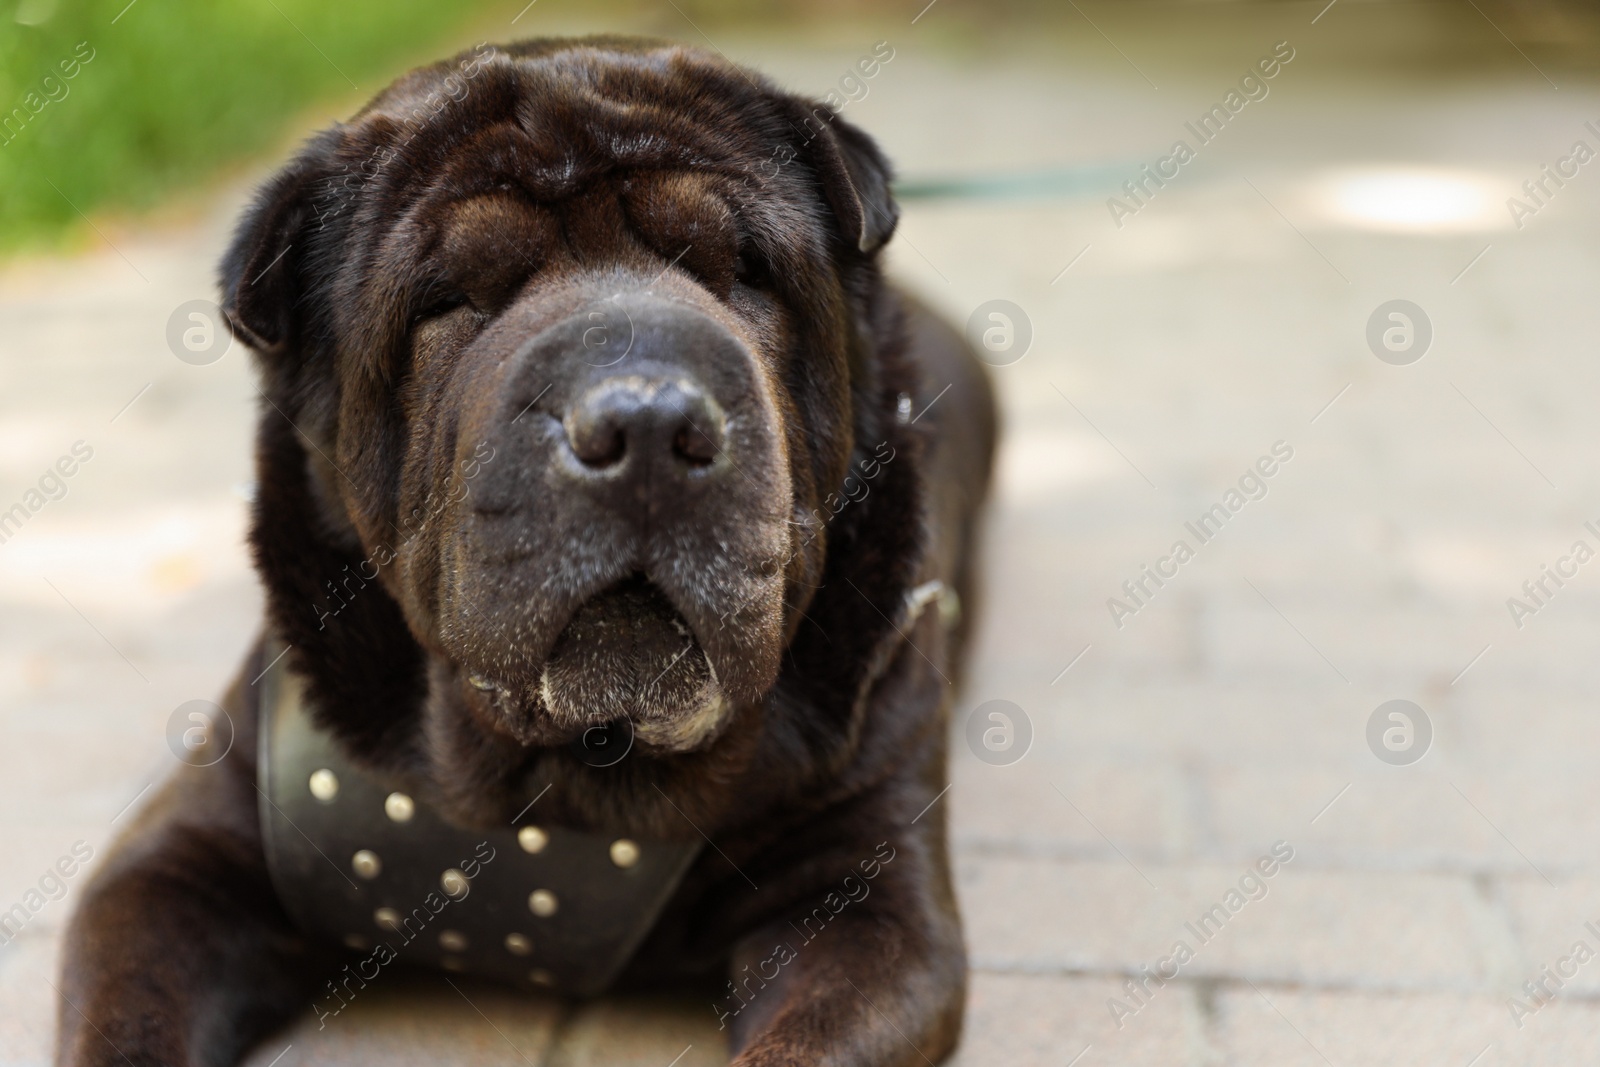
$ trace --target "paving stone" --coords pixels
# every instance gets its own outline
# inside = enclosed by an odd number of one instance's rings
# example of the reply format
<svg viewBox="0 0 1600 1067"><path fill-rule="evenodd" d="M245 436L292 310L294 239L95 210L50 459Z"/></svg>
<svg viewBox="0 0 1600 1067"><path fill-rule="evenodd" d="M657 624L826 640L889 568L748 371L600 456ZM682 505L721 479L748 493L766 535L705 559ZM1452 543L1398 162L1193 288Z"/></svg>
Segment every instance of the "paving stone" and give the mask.
<svg viewBox="0 0 1600 1067"><path fill-rule="evenodd" d="M30 935L37 936L63 928L88 878L93 874L109 843L109 831L103 824L27 824L19 821L5 830L6 848L0 856L0 916L17 904L40 906L28 908L32 913L26 927ZM71 854L72 847L80 843L93 852L86 863L78 863ZM67 865L74 873L62 879L56 864L64 858L70 861Z"/></svg>
<svg viewBox="0 0 1600 1067"><path fill-rule="evenodd" d="M1357 1067L1413 1063L1471 1064L1514 1064L1533 1067L1593 1061L1600 1052L1600 1005L1559 1001L1515 1027L1503 999L1407 995L1376 996L1333 992L1301 992L1263 987L1259 992L1246 988L1224 992L1217 998L1217 1041L1229 1062L1243 1066L1256 1064Z"/></svg>
<svg viewBox="0 0 1600 1067"><path fill-rule="evenodd" d="M979 761L959 746L952 757L953 787L949 797L952 838L960 845L1100 856L1110 851L1102 832L1120 847L1145 855L1169 855L1183 851L1188 837L1180 776L1150 773L1148 766L1074 762L1046 763L1044 753L1031 752L1018 764L996 767Z"/></svg>
<svg viewBox="0 0 1600 1067"><path fill-rule="evenodd" d="M562 1011L558 1001L464 980L449 979L439 974L415 977L394 975L381 987L375 981L336 1013L309 1013L282 1032L261 1043L246 1060L247 1067L295 1067L300 1064L398 1065L402 1067L424 1067L450 1062L516 1065L539 1064L554 1040ZM319 1002L325 1012L331 1002Z"/></svg>
<svg viewBox="0 0 1600 1067"><path fill-rule="evenodd" d="M1497 915L1468 879L1434 875L1322 871L1284 866L1260 888L1244 880L1248 864L1174 867L1144 864L1137 871L1128 861L1079 862L979 854L960 859L958 881L970 948L982 965L1026 969L1100 969L1131 973L1169 956L1181 940L1195 957L1181 969L1189 976L1248 975L1298 983L1422 989L1477 990L1503 972L1504 939ZM1199 919L1218 905L1228 909L1204 926Z"/></svg>
<svg viewBox="0 0 1600 1067"><path fill-rule="evenodd" d="M661 1067L675 1062L678 1067L709 1067L727 1063L727 1032L717 1030L714 1014L706 1003L630 997L605 999L578 1009L561 1031L559 1044L548 1063L553 1067Z"/></svg>
<svg viewBox="0 0 1600 1067"><path fill-rule="evenodd" d="M55 1020L54 992L44 979L56 980L57 952L55 938L29 928L19 937L0 947L0 1012L0 1067L44 1067L52 1062L52 1045Z"/></svg>
<svg viewBox="0 0 1600 1067"><path fill-rule="evenodd" d="M1001 1063L1018 1067L1062 1067L1082 1055L1081 1063L1177 1063L1189 1061L1196 1041L1204 1039L1196 1025L1198 1013L1192 990L1175 988L1151 999L1146 1007L1117 1027L1106 1003L1113 997L1126 996L1113 978L993 973L980 970L971 975L969 1007L962 1044L950 1062L951 1067L983 1067Z"/></svg>
<svg viewBox="0 0 1600 1067"><path fill-rule="evenodd" d="M1427 757L1434 765L1399 768L1382 767L1368 755L1369 767L1339 775L1336 770L1233 764L1209 769L1207 784L1220 840L1236 847L1282 827L1281 806L1306 814L1298 823L1309 856L1318 863L1403 869L1488 870L1533 875L1545 869L1552 878L1574 870L1593 870L1590 816L1600 796L1594 783L1560 778L1543 782L1531 774L1481 774L1448 763L1442 753ZM1308 820L1330 801L1333 805L1311 825Z"/></svg>
<svg viewBox="0 0 1600 1067"><path fill-rule="evenodd" d="M1545 983L1550 990L1558 986L1543 973L1547 967L1561 982L1562 996L1600 996L1600 937L1588 929L1589 924L1600 930L1600 879L1582 877L1559 880L1553 887L1538 878L1530 876L1504 880L1499 887L1517 943L1518 966L1514 977L1502 988L1505 995L1527 998L1524 982ZM1582 960L1576 946L1581 942L1595 958Z"/></svg>

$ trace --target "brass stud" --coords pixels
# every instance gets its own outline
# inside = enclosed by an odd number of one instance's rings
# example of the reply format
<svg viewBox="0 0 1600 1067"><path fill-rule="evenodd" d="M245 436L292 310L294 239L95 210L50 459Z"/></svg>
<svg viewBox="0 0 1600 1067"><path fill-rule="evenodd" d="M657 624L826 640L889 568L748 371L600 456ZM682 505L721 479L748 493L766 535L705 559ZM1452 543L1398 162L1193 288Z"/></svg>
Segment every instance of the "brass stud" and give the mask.
<svg viewBox="0 0 1600 1067"><path fill-rule="evenodd" d="M310 791L317 800L323 803L331 803L337 796L339 789L339 782L337 777L330 769L322 768L312 773L309 780Z"/></svg>
<svg viewBox="0 0 1600 1067"><path fill-rule="evenodd" d="M445 893L453 900L460 900L465 898L471 889L470 881L463 872L458 869L453 868L447 870L441 875L440 884Z"/></svg>
<svg viewBox="0 0 1600 1067"><path fill-rule="evenodd" d="M359 877L369 880L375 878L381 873L382 867L381 859L371 850L362 849L353 855L351 863L352 868Z"/></svg>
<svg viewBox="0 0 1600 1067"><path fill-rule="evenodd" d="M532 950L532 941L524 935L519 933L513 933L506 936L504 943L507 950L514 955L521 956L528 956Z"/></svg>
<svg viewBox="0 0 1600 1067"><path fill-rule="evenodd" d="M388 907L378 908L374 915L374 920L378 926L399 933L401 918L397 910Z"/></svg>
<svg viewBox="0 0 1600 1067"><path fill-rule="evenodd" d="M444 969L453 972L460 972L464 970L464 965L462 960L457 957L447 956L441 960L440 966Z"/></svg>
<svg viewBox="0 0 1600 1067"><path fill-rule="evenodd" d="M528 899L528 906L533 914L542 918L547 918L555 914L558 909L558 900L553 892L543 889L539 889L532 892Z"/></svg>
<svg viewBox="0 0 1600 1067"><path fill-rule="evenodd" d="M369 943L366 938L356 934L348 934L343 939L343 944L348 948L354 951L364 951L369 947Z"/></svg>
<svg viewBox="0 0 1600 1067"><path fill-rule="evenodd" d="M528 978L534 983L541 986L550 987L554 985L554 976L548 971L541 968L536 968L531 971Z"/></svg>
<svg viewBox="0 0 1600 1067"><path fill-rule="evenodd" d="M612 842L609 851L611 860L616 867L624 869L631 868L637 864L641 857L640 847L633 841L622 837Z"/></svg>
<svg viewBox="0 0 1600 1067"><path fill-rule="evenodd" d="M415 805L413 800L408 794L398 791L389 793L384 803L384 810L389 819L397 823L405 823L411 820L415 812Z"/></svg>
<svg viewBox="0 0 1600 1067"><path fill-rule="evenodd" d="M468 946L468 940L464 934L453 930L442 931L439 937L440 948L448 952L464 952Z"/></svg>
<svg viewBox="0 0 1600 1067"><path fill-rule="evenodd" d="M549 839L547 832L536 826L529 825L519 829L517 837L520 847L529 854L535 854L540 852L548 845Z"/></svg>

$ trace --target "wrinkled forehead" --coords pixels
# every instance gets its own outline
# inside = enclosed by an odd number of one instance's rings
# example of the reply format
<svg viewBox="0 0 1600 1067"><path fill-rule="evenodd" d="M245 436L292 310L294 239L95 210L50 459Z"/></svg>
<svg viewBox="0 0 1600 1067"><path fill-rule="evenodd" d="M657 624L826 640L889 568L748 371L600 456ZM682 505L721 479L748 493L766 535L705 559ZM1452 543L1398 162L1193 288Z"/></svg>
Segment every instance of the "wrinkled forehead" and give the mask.
<svg viewBox="0 0 1600 1067"><path fill-rule="evenodd" d="M408 75L386 90L344 127L319 214L325 219L350 215L355 246L345 248L345 262L361 262L397 242L419 252L449 246L452 230L544 245L560 234L573 204L609 198L622 219L655 230L680 249L677 230L704 225L746 236L757 248L780 242L815 250L825 237L819 201L806 166L783 148L805 140L772 86L714 56L678 46L575 46L532 56L486 46ZM649 213L628 209L648 202Z"/></svg>
<svg viewBox="0 0 1600 1067"><path fill-rule="evenodd" d="M718 58L676 46L633 53L580 46L530 58L487 47L408 75L378 97L347 126L345 165L403 195L407 182L450 183L463 193L511 182L535 200L548 202L570 197L609 172L633 169L693 169L709 173L746 174L793 134L771 88Z"/></svg>
<svg viewBox="0 0 1600 1067"><path fill-rule="evenodd" d="M378 321L398 330L413 294L445 286L465 290L478 307L496 307L546 268L632 268L653 275L669 260L705 279L731 273L735 252L749 247L778 266L825 259L829 232L822 196L804 162L780 147L801 144L777 91L717 58L674 46L633 53L579 47L530 58L487 47L404 77L344 126L320 211L325 221L346 215L333 257L346 268L335 274L335 320L346 334L366 336Z"/></svg>

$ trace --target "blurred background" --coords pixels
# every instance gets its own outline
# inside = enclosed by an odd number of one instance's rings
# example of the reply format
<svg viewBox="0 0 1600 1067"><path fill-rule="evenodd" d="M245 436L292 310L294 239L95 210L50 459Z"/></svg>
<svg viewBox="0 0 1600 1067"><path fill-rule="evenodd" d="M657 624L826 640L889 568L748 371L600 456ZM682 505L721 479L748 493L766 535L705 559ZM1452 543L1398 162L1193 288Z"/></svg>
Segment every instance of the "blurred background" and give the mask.
<svg viewBox="0 0 1600 1067"><path fill-rule="evenodd" d="M254 395L246 351L220 337L183 344L189 302L215 300L214 266L247 194L310 132L351 112L401 70L485 40L607 31L660 35L718 50L818 97L834 91L900 167L904 218L887 260L897 280L994 344L988 352L1006 416L975 662L954 710L949 816L973 970L963 1064L1564 1064L1600 1056L1600 967L1574 948L1600 953L1600 729L1595 715L1600 579L1600 366L1594 358L1600 276L1600 12L1590 5L1501 0L1127 3L965 0L428 3L289 0L0 0L0 912L22 902L31 920L0 947L0 1067L49 1063L58 938L83 876L39 889L47 868L77 845L99 855L173 761L164 733L177 706L220 693L257 627L261 600L243 547ZM252 1063L720 1064L726 1057L710 1006L672 997L566 1006L423 977L380 990L320 1032L311 1017L257 1051ZM1256 899L1228 902L1247 867L1274 848L1293 852ZM1194 952L1176 979L1148 994L1125 988L1184 940ZM1002 751L969 742L998 708L1018 727ZM1184 925L1221 902L1231 918L1203 944ZM851 73L883 41L894 57L866 82Z"/></svg>

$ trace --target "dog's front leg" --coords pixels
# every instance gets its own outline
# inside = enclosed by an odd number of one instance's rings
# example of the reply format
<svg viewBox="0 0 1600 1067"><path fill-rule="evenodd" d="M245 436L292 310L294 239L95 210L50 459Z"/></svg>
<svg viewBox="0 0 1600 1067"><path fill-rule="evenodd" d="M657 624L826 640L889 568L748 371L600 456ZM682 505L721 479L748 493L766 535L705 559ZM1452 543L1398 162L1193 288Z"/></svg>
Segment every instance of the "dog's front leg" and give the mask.
<svg viewBox="0 0 1600 1067"><path fill-rule="evenodd" d="M214 767L184 769L151 803L87 888L66 935L59 992L57 1067L226 1067L313 997L312 976L323 973L281 910L269 884L257 828L252 768L236 753Z"/></svg>
<svg viewBox="0 0 1600 1067"><path fill-rule="evenodd" d="M856 873L822 895L810 911L794 909L785 918L742 940L734 952L729 987L717 1013L732 1030L733 1067L923 1067L940 1062L959 1041L965 993L965 954L942 845L931 833L880 845L895 856L874 881Z"/></svg>

